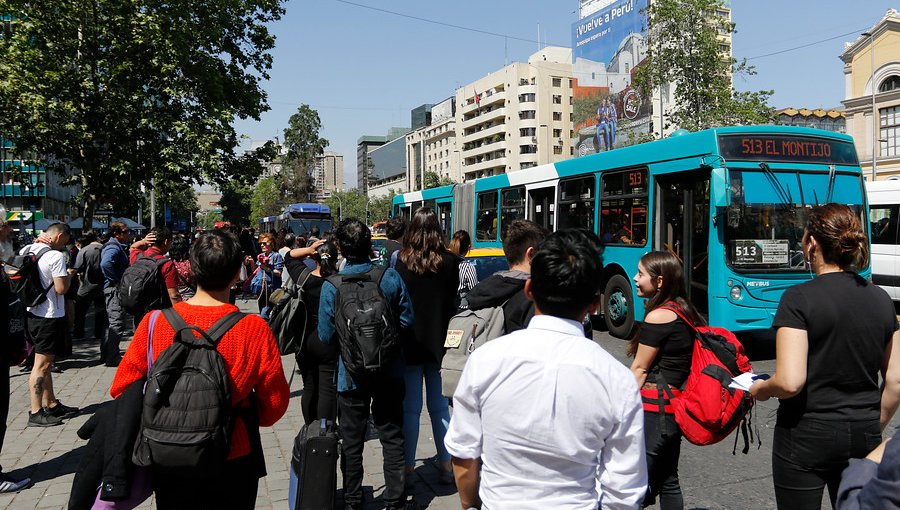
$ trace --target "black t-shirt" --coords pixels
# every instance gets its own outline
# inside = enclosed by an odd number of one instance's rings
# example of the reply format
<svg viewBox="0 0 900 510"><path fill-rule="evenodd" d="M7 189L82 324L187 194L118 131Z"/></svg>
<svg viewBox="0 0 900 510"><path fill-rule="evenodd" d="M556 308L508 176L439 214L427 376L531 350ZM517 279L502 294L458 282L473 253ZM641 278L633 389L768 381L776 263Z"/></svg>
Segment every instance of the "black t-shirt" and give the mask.
<svg viewBox="0 0 900 510"><path fill-rule="evenodd" d="M882 367L886 347L899 326L893 304L886 292L851 271L822 274L811 281L789 288L781 299L773 324L775 328L786 327L808 331L807 382L797 396L779 401L777 425L792 426L803 416L817 419L859 421L880 419L879 371Z"/></svg>
<svg viewBox="0 0 900 510"><path fill-rule="evenodd" d="M684 385L690 371L694 339L692 330L680 317L671 322L663 324L642 323L640 333L640 343L651 347L659 348L659 352L649 368L646 382L657 383L657 373L660 373L669 385L680 388Z"/></svg>

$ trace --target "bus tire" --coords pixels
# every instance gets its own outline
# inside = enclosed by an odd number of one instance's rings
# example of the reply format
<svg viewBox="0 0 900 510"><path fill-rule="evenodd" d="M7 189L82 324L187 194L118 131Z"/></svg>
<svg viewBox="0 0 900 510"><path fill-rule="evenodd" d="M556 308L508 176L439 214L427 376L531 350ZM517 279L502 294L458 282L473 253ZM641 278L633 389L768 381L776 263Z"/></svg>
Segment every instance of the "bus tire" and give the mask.
<svg viewBox="0 0 900 510"><path fill-rule="evenodd" d="M617 274L611 277L605 287L603 295L603 310L605 323L610 334L618 338L626 339L630 337L635 322L634 303L632 288L629 282L624 276Z"/></svg>

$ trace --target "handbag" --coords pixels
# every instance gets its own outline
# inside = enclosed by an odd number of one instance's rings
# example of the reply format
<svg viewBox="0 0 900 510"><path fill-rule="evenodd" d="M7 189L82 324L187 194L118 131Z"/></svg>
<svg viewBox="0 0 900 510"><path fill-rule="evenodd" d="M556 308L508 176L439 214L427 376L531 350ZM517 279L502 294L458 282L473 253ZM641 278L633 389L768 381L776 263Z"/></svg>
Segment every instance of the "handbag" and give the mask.
<svg viewBox="0 0 900 510"><path fill-rule="evenodd" d="M150 469L145 467L135 466L131 479L129 495L125 500L109 501L101 499L103 489L102 485L98 488L98 492L91 510L133 510L149 498L153 492L152 479ZM155 324L162 312L157 310L151 313L147 343L147 373L149 374L154 361L152 343ZM144 387L146 391L146 381Z"/></svg>

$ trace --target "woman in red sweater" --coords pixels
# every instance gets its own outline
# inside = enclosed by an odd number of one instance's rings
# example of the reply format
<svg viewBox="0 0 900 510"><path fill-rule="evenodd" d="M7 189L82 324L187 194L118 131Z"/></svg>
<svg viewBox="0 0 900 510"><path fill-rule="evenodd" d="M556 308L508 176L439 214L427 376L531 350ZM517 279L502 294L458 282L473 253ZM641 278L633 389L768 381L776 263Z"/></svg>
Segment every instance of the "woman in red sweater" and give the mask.
<svg viewBox="0 0 900 510"><path fill-rule="evenodd" d="M232 402L235 407L249 405L248 396L255 390L259 426L272 426L286 411L289 400L289 390L276 344L268 325L258 316L249 313L224 335L218 345L218 351L224 359L228 371ZM168 477L163 473L154 473L154 489L158 508L210 508L253 509L255 504L259 478L265 474L258 427L248 426L239 417L235 424L230 444L230 454L221 476L207 483ZM195 297L174 306L175 311L189 324L208 330L216 321L238 308L229 303L229 290L238 278L243 256L238 239L232 234L221 231L213 231L202 235L190 250L190 259L197 285ZM151 314L147 314L139 325L115 375L110 393L115 399L133 383L146 377L148 324ZM172 343L174 330L164 317L159 317L154 326L152 345L155 358Z"/></svg>

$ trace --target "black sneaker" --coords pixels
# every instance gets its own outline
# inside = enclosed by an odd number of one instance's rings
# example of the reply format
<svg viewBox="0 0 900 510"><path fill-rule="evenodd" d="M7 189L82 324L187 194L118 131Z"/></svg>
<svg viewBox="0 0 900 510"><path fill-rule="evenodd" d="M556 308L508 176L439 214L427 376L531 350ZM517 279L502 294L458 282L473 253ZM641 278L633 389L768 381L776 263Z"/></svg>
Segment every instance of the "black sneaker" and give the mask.
<svg viewBox="0 0 900 510"><path fill-rule="evenodd" d="M0 493L10 493L17 492L31 486L31 479L27 478L16 480L12 478L8 475L0 472Z"/></svg>
<svg viewBox="0 0 900 510"><path fill-rule="evenodd" d="M67 406L62 404L58 399L55 406L44 408L47 414L53 417L64 418L68 418L77 415L80 408Z"/></svg>
<svg viewBox="0 0 900 510"><path fill-rule="evenodd" d="M29 413L27 426L32 427L48 427L60 425L63 423L61 418L49 414L43 409L42 409L35 413Z"/></svg>

